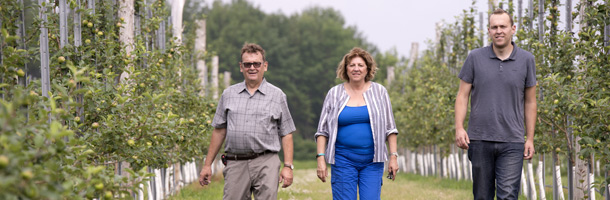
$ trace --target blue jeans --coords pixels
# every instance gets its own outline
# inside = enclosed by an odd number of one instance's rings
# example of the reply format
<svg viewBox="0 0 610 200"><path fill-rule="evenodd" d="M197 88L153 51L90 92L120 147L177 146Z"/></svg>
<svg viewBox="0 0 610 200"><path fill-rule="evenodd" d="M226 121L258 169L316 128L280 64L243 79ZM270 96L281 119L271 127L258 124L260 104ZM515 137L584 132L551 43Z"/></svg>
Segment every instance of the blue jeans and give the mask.
<svg viewBox="0 0 610 200"><path fill-rule="evenodd" d="M472 164L473 182L473 189L474 199L493 200L495 194L498 200L513 199L518 199L523 161L524 143L510 143L502 142L480 141L472 140L469 145L468 156Z"/></svg>
<svg viewBox="0 0 610 200"><path fill-rule="evenodd" d="M384 162L372 162L373 158L373 155L360 155L344 151L336 151L335 164L331 165L331 180L333 199L336 200L357 200L357 194L359 194L361 200L380 200L382 180L384 169Z"/></svg>

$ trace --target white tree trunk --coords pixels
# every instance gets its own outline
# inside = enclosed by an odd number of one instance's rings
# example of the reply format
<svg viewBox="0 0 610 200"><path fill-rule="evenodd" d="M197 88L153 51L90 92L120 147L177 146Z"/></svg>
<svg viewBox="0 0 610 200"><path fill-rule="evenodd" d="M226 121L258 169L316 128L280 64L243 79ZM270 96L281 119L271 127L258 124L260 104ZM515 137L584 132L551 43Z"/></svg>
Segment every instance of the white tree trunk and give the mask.
<svg viewBox="0 0 610 200"><path fill-rule="evenodd" d="M424 146L422 153L423 169L423 174L424 176L428 176L429 172L429 163L428 152L427 152L425 147Z"/></svg>
<svg viewBox="0 0 610 200"><path fill-rule="evenodd" d="M163 186L162 177L161 179L162 174L160 169L156 169L154 170L155 176L155 189L156 199L162 199L163 197L164 192L163 190Z"/></svg>
<svg viewBox="0 0 610 200"><path fill-rule="evenodd" d="M207 85L208 81L208 70L204 58L206 50L206 19L202 19L195 22L198 27L196 33L195 45L195 49L196 67L199 71L199 75L200 83L202 87L201 96L206 96Z"/></svg>
<svg viewBox="0 0 610 200"><path fill-rule="evenodd" d="M529 186L530 192L530 196L531 194L532 199L537 199L535 184L534 179L534 174L533 165L531 161L532 160L528 160L527 167L527 174Z"/></svg>
<svg viewBox="0 0 610 200"><path fill-rule="evenodd" d="M447 163L448 158L444 157L446 158L442 158L442 163L443 173L443 177L447 178L449 177L448 168L448 163L447 165L448 161Z"/></svg>
<svg viewBox="0 0 610 200"><path fill-rule="evenodd" d="M598 159L596 162L596 171L598 176L601 176L600 163L600 162Z"/></svg>
<svg viewBox="0 0 610 200"><path fill-rule="evenodd" d="M119 10L118 14L119 18L124 20L119 30L119 40L121 44L125 49L126 55L131 55L131 53L134 49L134 40L135 30L134 26L135 22L134 16L135 10L134 5L134 1L128 0L120 0ZM121 83L124 83L128 79L130 75L125 71L123 71L120 76ZM134 65L130 64L126 67L128 68Z"/></svg>
<svg viewBox="0 0 610 200"><path fill-rule="evenodd" d="M411 157L410 162L411 169L413 174L417 174L416 163L416 154L415 152L411 152L410 157Z"/></svg>
<svg viewBox="0 0 610 200"><path fill-rule="evenodd" d="M530 191L528 187L527 181L525 180L527 180L525 174L525 169L522 169L521 180L522 190L523 190L522 192L524 196L529 197L529 193Z"/></svg>
<svg viewBox="0 0 610 200"><path fill-rule="evenodd" d="M575 155L574 157L575 161L574 172L574 178L573 182L574 186L573 191L573 198L576 199L585 199L584 197L588 187L587 176L588 178L588 167L585 161L580 159L578 155L581 149L579 143L580 137L576 137L574 144Z"/></svg>
<svg viewBox="0 0 610 200"><path fill-rule="evenodd" d="M543 180L544 175L543 162L544 161L540 160L538 165L537 170L538 185L540 192L540 199L542 200L546 200L545 188Z"/></svg>
<svg viewBox="0 0 610 200"><path fill-rule="evenodd" d="M172 0L171 7L172 30L173 37L175 38L175 41L177 45L181 45L182 39L182 35L183 29L182 24L183 12L185 1L186 0Z"/></svg>
<svg viewBox="0 0 610 200"><path fill-rule="evenodd" d="M594 185L594 173L592 172L590 173L589 174L589 180L588 184L589 194L590 200L594 200L596 199L595 195L596 193Z"/></svg>
<svg viewBox="0 0 610 200"><path fill-rule="evenodd" d="M432 168L432 175L436 175L437 166L436 165L436 154L433 150L430 154L430 161ZM434 148L433 146L432 148Z"/></svg>
<svg viewBox="0 0 610 200"><path fill-rule="evenodd" d="M425 171L423 157L423 153L417 153L419 167L419 171L421 176L425 176Z"/></svg>
<svg viewBox="0 0 610 200"><path fill-rule="evenodd" d="M212 59L212 72L211 76L212 80L212 91L213 99L216 100L217 100L219 96L218 91L219 82L218 78L219 58L218 56L214 56Z"/></svg>
<svg viewBox="0 0 610 200"><path fill-rule="evenodd" d="M394 70L394 66L388 66L387 69L387 87L389 87L394 79L395 77Z"/></svg>
<svg viewBox="0 0 610 200"><path fill-rule="evenodd" d="M152 183L155 177L152 177L151 181L148 182L147 192L148 200L154 200L155 198L155 196L153 196L154 192L153 194L153 190L152 186L153 187Z"/></svg>
<svg viewBox="0 0 610 200"><path fill-rule="evenodd" d="M414 67L413 65L417 59L418 57L418 50L419 44L416 42L412 42L411 46L409 62L408 61L407 68L409 69Z"/></svg>
<svg viewBox="0 0 610 200"><path fill-rule="evenodd" d="M465 180L470 180L471 174L469 173L471 168L469 166L469 161L467 155L467 153L463 152L462 155L462 161L464 177Z"/></svg>
<svg viewBox="0 0 610 200"><path fill-rule="evenodd" d="M556 166L555 164L555 178L557 181L556 185L557 184L559 186L558 191L560 200L565 200L562 183L561 175L560 171L561 173L559 162Z"/></svg>
<svg viewBox="0 0 610 200"><path fill-rule="evenodd" d="M453 154L449 154L449 158L447 160L449 167L449 177L453 179L457 179L457 178L455 170L454 159L455 161Z"/></svg>
<svg viewBox="0 0 610 200"><path fill-rule="evenodd" d="M224 72L224 76L223 79L224 77L223 83L224 81L224 88L228 88L231 84L231 72L227 71Z"/></svg>
<svg viewBox="0 0 610 200"><path fill-rule="evenodd" d="M463 176L462 178L462 171L460 161L459 151L456 151L454 155L454 159L456 168L457 175L456 173L457 179L458 180L462 180Z"/></svg>
<svg viewBox="0 0 610 200"><path fill-rule="evenodd" d="M403 172L408 172L406 166L407 166L405 162L405 156L399 156L398 159L399 169Z"/></svg>

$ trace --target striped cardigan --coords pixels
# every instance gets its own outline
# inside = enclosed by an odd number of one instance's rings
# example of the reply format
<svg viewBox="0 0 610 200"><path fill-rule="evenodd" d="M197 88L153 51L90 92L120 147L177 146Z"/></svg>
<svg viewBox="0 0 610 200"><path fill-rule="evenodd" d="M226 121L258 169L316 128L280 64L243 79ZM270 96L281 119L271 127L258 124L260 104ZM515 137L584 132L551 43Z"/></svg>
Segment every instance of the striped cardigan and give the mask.
<svg viewBox="0 0 610 200"><path fill-rule="evenodd" d="M372 129L374 145L374 157L373 162L384 162L388 160L387 154L386 141L387 136L391 134L398 134L395 123L390 100L388 93L385 87L378 83L372 82L370 87L363 95L366 102ZM328 138L325 153L326 163L335 164L335 144L337 136L338 126L338 116L346 105L349 99L348 95L343 84L339 84L330 89L323 104L317 131L315 134L315 139L319 136L324 136Z"/></svg>

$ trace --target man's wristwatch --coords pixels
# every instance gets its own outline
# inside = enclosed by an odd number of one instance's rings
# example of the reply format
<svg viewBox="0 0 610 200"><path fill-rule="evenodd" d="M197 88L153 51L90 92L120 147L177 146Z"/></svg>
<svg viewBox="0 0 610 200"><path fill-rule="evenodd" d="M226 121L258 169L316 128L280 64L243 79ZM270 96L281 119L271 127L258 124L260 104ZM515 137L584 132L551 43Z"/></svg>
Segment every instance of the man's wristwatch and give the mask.
<svg viewBox="0 0 610 200"><path fill-rule="evenodd" d="M287 167L291 169L292 170L294 170L294 165L284 163L284 167Z"/></svg>
<svg viewBox="0 0 610 200"><path fill-rule="evenodd" d="M392 152L391 155L392 156L400 157L399 156L397 152Z"/></svg>

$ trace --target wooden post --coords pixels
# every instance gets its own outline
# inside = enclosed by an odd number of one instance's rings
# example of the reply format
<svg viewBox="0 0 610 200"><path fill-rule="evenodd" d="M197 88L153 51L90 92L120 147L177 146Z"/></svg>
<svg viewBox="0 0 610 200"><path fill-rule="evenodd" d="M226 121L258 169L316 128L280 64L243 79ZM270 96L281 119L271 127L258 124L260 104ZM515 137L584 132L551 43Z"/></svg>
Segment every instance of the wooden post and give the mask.
<svg viewBox="0 0 610 200"><path fill-rule="evenodd" d="M202 96L206 96L207 87L208 79L208 70L204 58L206 50L206 19L196 20L195 24L199 27L197 27L195 43L194 45L195 51L194 50L196 61L196 67L199 72L199 78L201 82L202 90L200 94Z"/></svg>
<svg viewBox="0 0 610 200"><path fill-rule="evenodd" d="M218 56L214 56L212 59L212 72L211 76L212 80L212 91L213 99L216 100L217 100L219 96L218 91L219 82L218 78L219 58Z"/></svg>

